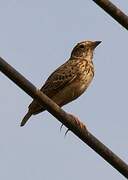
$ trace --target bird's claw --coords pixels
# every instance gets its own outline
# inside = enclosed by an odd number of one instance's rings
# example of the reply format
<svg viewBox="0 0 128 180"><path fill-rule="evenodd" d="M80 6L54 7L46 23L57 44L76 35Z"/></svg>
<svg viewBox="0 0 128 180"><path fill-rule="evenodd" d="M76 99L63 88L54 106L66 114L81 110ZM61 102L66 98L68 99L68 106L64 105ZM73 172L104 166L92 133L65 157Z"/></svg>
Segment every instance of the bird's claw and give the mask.
<svg viewBox="0 0 128 180"><path fill-rule="evenodd" d="M63 125L63 123L60 127L60 132L61 132Z"/></svg>
<svg viewBox="0 0 128 180"><path fill-rule="evenodd" d="M67 134L69 130L69 129L67 129L64 135L65 138Z"/></svg>
<svg viewBox="0 0 128 180"><path fill-rule="evenodd" d="M65 138L67 134L68 133L69 129L67 129L64 135ZM63 125L64 127L63 123L60 127L60 133L62 129Z"/></svg>

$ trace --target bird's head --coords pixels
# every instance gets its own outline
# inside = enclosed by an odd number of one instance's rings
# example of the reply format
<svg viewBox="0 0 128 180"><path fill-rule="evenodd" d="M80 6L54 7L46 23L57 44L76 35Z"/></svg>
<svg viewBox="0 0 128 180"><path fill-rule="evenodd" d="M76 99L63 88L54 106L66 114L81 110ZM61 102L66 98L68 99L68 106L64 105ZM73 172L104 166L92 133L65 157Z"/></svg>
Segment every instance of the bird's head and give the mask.
<svg viewBox="0 0 128 180"><path fill-rule="evenodd" d="M94 49L102 42L100 41L85 41L78 43L73 49L71 55L72 58L84 58L82 59L86 58L90 56L90 59L93 55Z"/></svg>

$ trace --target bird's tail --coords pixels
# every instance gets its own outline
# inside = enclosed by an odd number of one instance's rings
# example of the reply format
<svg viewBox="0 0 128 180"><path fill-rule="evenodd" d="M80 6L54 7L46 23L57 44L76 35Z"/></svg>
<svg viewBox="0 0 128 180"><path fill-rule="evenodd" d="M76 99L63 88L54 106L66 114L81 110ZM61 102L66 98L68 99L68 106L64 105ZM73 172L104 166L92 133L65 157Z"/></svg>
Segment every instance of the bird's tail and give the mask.
<svg viewBox="0 0 128 180"><path fill-rule="evenodd" d="M27 114L26 114L21 122L20 126L24 126L31 116L32 114L29 110Z"/></svg>

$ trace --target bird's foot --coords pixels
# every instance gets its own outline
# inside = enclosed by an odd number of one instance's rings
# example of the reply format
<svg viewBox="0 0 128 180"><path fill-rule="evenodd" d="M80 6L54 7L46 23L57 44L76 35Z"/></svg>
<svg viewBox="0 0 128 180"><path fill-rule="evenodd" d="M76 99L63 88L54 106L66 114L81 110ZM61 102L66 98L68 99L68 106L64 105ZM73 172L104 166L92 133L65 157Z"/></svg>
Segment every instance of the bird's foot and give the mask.
<svg viewBox="0 0 128 180"><path fill-rule="evenodd" d="M81 122L79 118L71 114L68 115L71 116L73 120L74 120L78 127L79 125L80 129L84 129L87 130L87 127Z"/></svg>
<svg viewBox="0 0 128 180"><path fill-rule="evenodd" d="M83 128L87 130L86 126L79 120L79 118L71 114L68 115L72 117L72 118L78 126L80 126L81 129L83 129ZM66 131L64 136L68 135L67 134L70 130L71 129L67 129L67 131ZM63 125L64 127L63 123L60 127L60 132L62 129Z"/></svg>

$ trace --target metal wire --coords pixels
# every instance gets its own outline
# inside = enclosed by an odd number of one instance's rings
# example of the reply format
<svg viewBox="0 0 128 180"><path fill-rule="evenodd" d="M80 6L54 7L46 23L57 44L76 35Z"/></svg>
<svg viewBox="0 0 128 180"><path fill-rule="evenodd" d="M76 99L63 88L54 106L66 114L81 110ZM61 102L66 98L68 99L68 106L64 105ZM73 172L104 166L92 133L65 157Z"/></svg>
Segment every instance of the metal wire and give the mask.
<svg viewBox="0 0 128 180"><path fill-rule="evenodd" d="M44 94L40 91L30 82L23 76L5 61L4 59L0 58L0 71L2 72L10 79L16 84L29 95L33 98L34 98L42 104L45 105L46 109L63 124L71 131L96 152L102 157L117 170L123 175L128 178L128 165L115 154L102 143L94 136L88 131L86 127L82 122L74 120L73 116L72 116L68 114L63 110L49 98Z"/></svg>
<svg viewBox="0 0 128 180"><path fill-rule="evenodd" d="M111 16L119 23L125 28L128 30L128 16L125 14L118 8L112 3L108 0L91 0L94 2L103 9Z"/></svg>

